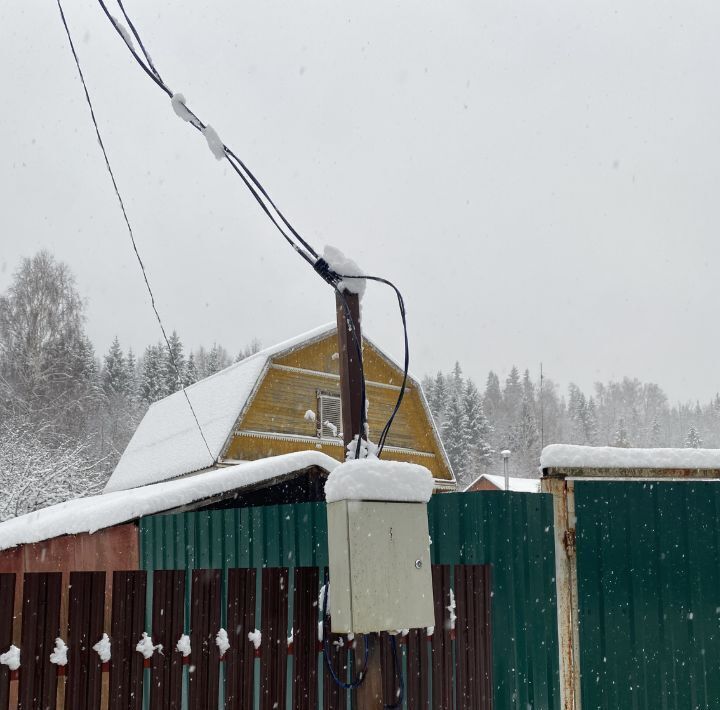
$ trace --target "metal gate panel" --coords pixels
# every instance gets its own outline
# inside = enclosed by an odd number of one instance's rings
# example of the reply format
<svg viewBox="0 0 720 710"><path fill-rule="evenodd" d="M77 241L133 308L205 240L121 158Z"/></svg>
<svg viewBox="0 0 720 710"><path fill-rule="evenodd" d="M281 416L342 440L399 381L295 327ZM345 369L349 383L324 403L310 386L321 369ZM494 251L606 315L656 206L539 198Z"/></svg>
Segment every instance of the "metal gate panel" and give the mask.
<svg viewBox="0 0 720 710"><path fill-rule="evenodd" d="M56 710L57 679L57 667L50 662L49 657L55 647L55 639L59 636L62 573L26 573L24 577L23 591L21 660L18 708L22 710Z"/></svg>
<svg viewBox="0 0 720 710"><path fill-rule="evenodd" d="M584 710L625 708L677 710L720 707L720 486L711 482L603 482L575 481L582 706Z"/></svg>
<svg viewBox="0 0 720 710"><path fill-rule="evenodd" d="M102 687L102 666L99 656L91 647L101 639L104 629L105 589L105 572L70 572L69 606L68 659L67 682L65 696L65 710L95 710L100 707Z"/></svg>

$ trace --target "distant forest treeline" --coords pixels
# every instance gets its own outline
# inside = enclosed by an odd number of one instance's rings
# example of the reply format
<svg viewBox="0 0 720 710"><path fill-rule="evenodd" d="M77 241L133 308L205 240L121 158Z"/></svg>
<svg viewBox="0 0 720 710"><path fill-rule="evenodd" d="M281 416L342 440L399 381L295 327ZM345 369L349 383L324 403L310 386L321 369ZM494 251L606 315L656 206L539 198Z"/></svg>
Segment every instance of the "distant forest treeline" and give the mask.
<svg viewBox="0 0 720 710"><path fill-rule="evenodd" d="M238 353L231 354L219 344L187 350L176 332L169 337L177 372L164 342L150 344L140 354L124 348L117 338L99 358L85 331L84 306L69 268L45 251L21 263L7 292L0 297L0 489L0 520L74 497L99 493L149 404L260 350L260 343L254 339ZM595 385L593 393L584 393L572 383L562 395L554 383L545 378L541 394L537 383L514 367L503 382L491 371L482 389L464 375L458 363L451 372L425 378L423 384L432 411L459 480L465 484L483 472L502 472L500 450L511 450L510 469L513 475L532 475L537 469L543 429L544 442L624 446L720 446L720 398L717 394L706 402L671 406L660 387L634 379Z"/></svg>

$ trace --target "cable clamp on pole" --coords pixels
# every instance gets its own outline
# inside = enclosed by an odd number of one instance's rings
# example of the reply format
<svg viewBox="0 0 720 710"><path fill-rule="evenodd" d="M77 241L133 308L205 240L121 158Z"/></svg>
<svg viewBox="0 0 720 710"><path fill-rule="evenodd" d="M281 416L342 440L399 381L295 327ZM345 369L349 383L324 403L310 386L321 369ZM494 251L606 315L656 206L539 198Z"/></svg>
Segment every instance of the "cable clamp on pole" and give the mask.
<svg viewBox="0 0 720 710"><path fill-rule="evenodd" d="M321 257L319 257L315 262L313 266L314 270L329 284L336 287L340 280L340 276L332 269L326 260Z"/></svg>

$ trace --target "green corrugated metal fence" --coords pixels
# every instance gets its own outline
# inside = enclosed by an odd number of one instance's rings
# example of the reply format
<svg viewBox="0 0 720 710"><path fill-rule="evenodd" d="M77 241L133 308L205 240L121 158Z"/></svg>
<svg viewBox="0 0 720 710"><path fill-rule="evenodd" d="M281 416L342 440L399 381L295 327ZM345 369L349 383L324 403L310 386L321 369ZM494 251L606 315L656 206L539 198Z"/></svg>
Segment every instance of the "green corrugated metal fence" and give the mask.
<svg viewBox="0 0 720 710"><path fill-rule="evenodd" d="M720 708L720 485L707 482L577 482L575 488L583 710L630 708L638 710Z"/></svg>
<svg viewBox="0 0 720 710"><path fill-rule="evenodd" d="M555 602L552 496L539 494L490 492L435 495L429 505L432 562L436 564L493 564L493 590L492 611L494 706L498 710L554 710L559 704L557 636ZM141 565L146 570L203 568L327 566L325 505L321 503L300 504L151 516L140 521Z"/></svg>

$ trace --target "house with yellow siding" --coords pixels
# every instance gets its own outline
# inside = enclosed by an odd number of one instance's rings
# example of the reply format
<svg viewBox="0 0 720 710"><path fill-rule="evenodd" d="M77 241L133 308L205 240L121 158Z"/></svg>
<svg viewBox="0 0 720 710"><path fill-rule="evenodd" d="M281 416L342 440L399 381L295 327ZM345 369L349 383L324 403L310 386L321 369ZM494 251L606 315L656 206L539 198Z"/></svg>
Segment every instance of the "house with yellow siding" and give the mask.
<svg viewBox="0 0 720 710"><path fill-rule="evenodd" d="M336 325L324 326L259 352L187 388L151 405L108 482L106 492L123 490L275 456L309 450L321 452L338 461L344 458L340 396L339 364ZM455 490L455 479L419 383L410 376L404 398L389 434L383 454L383 458L420 463L432 471L437 490ZM395 406L403 375L403 370L368 338L363 338L363 357L368 405L369 439L376 439ZM320 467L316 470L297 472L321 480L328 473Z"/></svg>

